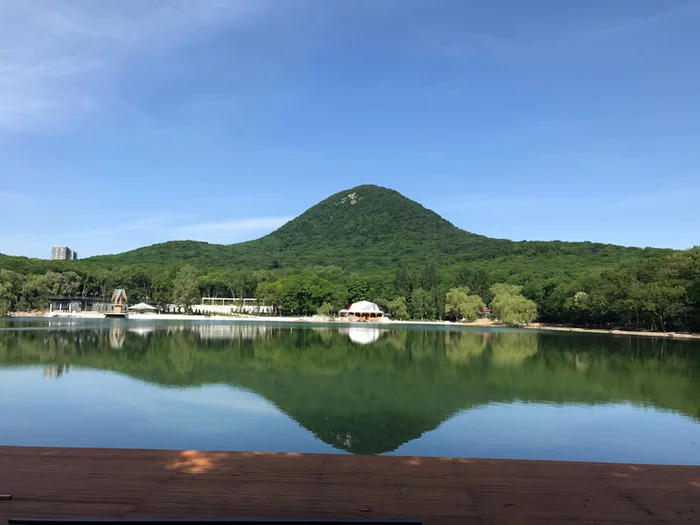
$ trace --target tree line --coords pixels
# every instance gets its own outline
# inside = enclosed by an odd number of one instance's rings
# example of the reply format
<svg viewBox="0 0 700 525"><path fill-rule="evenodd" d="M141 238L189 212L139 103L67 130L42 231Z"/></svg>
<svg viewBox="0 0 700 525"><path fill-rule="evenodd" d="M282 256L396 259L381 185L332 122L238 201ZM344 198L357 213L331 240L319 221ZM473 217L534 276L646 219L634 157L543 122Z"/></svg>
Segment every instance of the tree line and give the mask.
<svg viewBox="0 0 700 525"><path fill-rule="evenodd" d="M42 273L0 269L0 316L9 312L46 309L50 295L68 295L108 298L115 288L125 288L131 304L142 301L157 305L178 304L187 308L203 297L254 297L275 306L279 315L309 315L335 312L358 300L371 300L397 319L475 319L488 305L495 317L507 323L517 324L535 319L547 323L586 327L665 331L700 331L700 247L666 256L627 261L611 267L589 269L570 273L526 272L487 262L440 267L433 263L411 266L407 265L376 272L350 272L336 266L316 266L297 269L279 268L260 270L202 270L193 266L123 265L110 268L68 266Z"/></svg>

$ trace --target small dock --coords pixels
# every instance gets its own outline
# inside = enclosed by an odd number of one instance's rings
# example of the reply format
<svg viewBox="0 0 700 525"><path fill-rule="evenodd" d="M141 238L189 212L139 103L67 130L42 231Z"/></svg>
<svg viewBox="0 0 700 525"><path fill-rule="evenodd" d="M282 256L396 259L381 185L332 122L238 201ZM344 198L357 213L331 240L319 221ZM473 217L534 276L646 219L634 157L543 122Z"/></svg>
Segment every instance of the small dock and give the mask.
<svg viewBox="0 0 700 525"><path fill-rule="evenodd" d="M181 451L0 447L0 494L12 494L12 498L0 501L0 524L10 517L101 518L249 518L420 519L426 524L539 524L606 523L691 524L700 522L700 467L663 466L411 457L241 453Z"/></svg>
<svg viewBox="0 0 700 525"><path fill-rule="evenodd" d="M104 317L110 319L128 319L128 314L126 313L118 313L108 312L104 314Z"/></svg>

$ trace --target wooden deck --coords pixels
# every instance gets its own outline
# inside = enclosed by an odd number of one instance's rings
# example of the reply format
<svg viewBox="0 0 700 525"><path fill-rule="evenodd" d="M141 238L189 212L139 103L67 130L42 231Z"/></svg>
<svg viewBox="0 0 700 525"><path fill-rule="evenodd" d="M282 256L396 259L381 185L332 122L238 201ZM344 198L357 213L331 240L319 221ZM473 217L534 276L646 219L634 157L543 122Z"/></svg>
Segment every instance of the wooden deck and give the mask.
<svg viewBox="0 0 700 525"><path fill-rule="evenodd" d="M425 524L465 523L494 524L546 523L551 524L592 523L612 524L633 523L698 523L700 519L700 467L647 466L608 464L480 460L439 458L233 453L173 451L0 447L0 493L12 493L12 500L0 502L0 524L10 517L106 517L229 518L253 517L350 518L380 519L393 518L422 519Z"/></svg>

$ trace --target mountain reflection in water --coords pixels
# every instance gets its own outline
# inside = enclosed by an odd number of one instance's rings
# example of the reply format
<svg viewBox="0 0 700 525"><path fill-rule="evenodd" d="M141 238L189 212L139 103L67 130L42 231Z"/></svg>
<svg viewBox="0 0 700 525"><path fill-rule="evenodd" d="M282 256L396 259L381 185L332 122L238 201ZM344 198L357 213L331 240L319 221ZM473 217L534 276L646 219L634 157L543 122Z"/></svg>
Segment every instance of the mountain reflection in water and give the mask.
<svg viewBox="0 0 700 525"><path fill-rule="evenodd" d="M165 387L195 387L217 383L241 388L263 397L320 439L336 448L355 453L381 453L393 450L435 428L459 412L481 406L511 402L595 405L624 402L674 412L698 422L700 415L700 346L695 342L509 330L461 330L352 326L342 327L228 323L174 324L49 323L37 321L28 324L17 321L0 325L0 367L43 365L46 377L57 379L76 368L111 371Z"/></svg>

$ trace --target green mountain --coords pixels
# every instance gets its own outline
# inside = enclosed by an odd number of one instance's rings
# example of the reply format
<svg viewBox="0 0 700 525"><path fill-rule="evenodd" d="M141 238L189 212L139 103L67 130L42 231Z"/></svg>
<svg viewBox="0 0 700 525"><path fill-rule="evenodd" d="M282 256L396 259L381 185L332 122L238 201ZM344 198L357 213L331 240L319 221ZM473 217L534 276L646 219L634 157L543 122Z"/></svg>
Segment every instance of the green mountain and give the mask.
<svg viewBox="0 0 700 525"><path fill-rule="evenodd" d="M226 267L240 269L260 269L280 267L337 266L350 270L393 269L399 264L421 264L429 261L443 266L469 262L509 259L516 262L520 258L539 259L538 269L581 268L614 264L626 259L666 253L670 250L630 248L587 242L582 243L533 241L519 242L491 238L461 230L434 212L392 190L372 185L363 185L337 193L321 202L272 233L257 240L231 245L220 245L191 241L166 242L115 255L95 257L86 260L113 264L136 263L188 263L203 268Z"/></svg>
<svg viewBox="0 0 700 525"><path fill-rule="evenodd" d="M430 210L392 190L366 184L330 196L269 235L253 241L226 246L192 241L166 242L119 254L94 257L77 261L56 261L0 256L0 312L47 309L49 295L73 292L88 296L108 296L114 288L124 288L134 302L153 301L160 304L185 303L181 292L189 290L189 297L229 297L234 296L259 297L286 314L307 315L324 308L338 309L347 303L365 299L384 301L384 308L397 299L407 307L394 314L416 318L443 319L446 289L465 285L489 303L491 286L496 283L521 284L524 296L537 304L538 319L542 322L638 330L700 331L700 249L681 251L626 247L588 242L514 241L491 238L462 230ZM185 272L180 280L179 273L185 264L196 267Z"/></svg>

